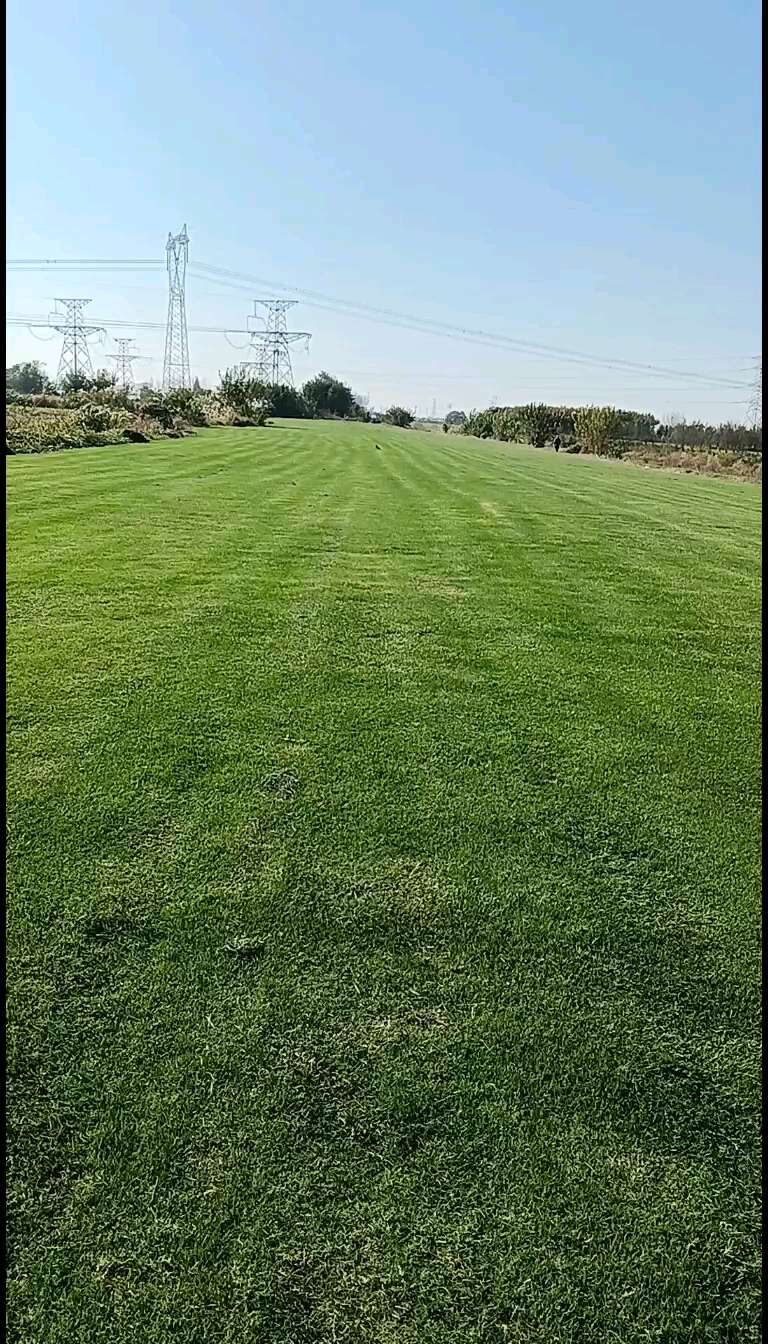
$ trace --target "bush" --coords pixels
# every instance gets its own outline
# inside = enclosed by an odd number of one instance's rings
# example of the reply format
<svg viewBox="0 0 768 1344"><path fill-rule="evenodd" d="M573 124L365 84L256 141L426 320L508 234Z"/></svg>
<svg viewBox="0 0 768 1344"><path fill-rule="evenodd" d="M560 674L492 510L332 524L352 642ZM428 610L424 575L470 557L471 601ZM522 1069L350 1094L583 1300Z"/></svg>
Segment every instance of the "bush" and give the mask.
<svg viewBox="0 0 768 1344"><path fill-rule="evenodd" d="M66 392L55 398L48 397L36 399L40 404L59 405L69 409L75 409L88 405L96 405L124 409L133 409L137 403L125 390L112 387L104 388L92 388L85 390L79 390Z"/></svg>
<svg viewBox="0 0 768 1344"><path fill-rule="evenodd" d="M209 391L202 391L196 398L199 405L204 424L216 427L221 427L231 425L234 417L234 412L222 402L217 393Z"/></svg>
<svg viewBox="0 0 768 1344"><path fill-rule="evenodd" d="M304 383L302 390L302 395L310 407L313 416L349 417L353 412L353 408L357 405L351 388L326 372L322 370L316 377Z"/></svg>
<svg viewBox="0 0 768 1344"><path fill-rule="evenodd" d="M254 378L241 368L231 368L220 374L220 383L218 391L219 400L235 414L241 417L250 418L254 406L263 402L268 394L268 388L263 382Z"/></svg>
<svg viewBox="0 0 768 1344"><path fill-rule="evenodd" d="M145 419L152 421L156 421L164 429L170 429L174 427L174 416L170 408L162 401L150 401L142 404L140 408L140 416Z"/></svg>
<svg viewBox="0 0 768 1344"><path fill-rule="evenodd" d="M560 415L552 407L539 403L530 403L517 409L516 414L519 431L524 440L536 447L541 447L557 433L561 419Z"/></svg>
<svg viewBox="0 0 768 1344"><path fill-rule="evenodd" d="M515 442L519 437L521 431L515 414L509 407L493 411L492 419L493 437L504 442Z"/></svg>
<svg viewBox="0 0 768 1344"><path fill-rule="evenodd" d="M365 423L371 423L371 416L368 408L359 401L355 399L346 418Z"/></svg>
<svg viewBox="0 0 768 1344"><path fill-rule="evenodd" d="M243 368L229 368L219 376L218 397L221 402L237 415L250 418L254 406L263 401L268 393L268 387L257 378L252 378Z"/></svg>
<svg viewBox="0 0 768 1344"><path fill-rule="evenodd" d="M65 449L111 444L125 435L124 416L114 416L97 406L94 415L71 409L52 410L43 408L10 408L6 415L6 454L50 452ZM109 424L104 423L105 414L109 416Z"/></svg>
<svg viewBox="0 0 768 1344"><path fill-rule="evenodd" d="M619 414L613 407L588 406L574 411L574 430L581 444L588 452L609 456L622 456L624 449L620 444L611 442L616 439L621 422Z"/></svg>
<svg viewBox="0 0 768 1344"><path fill-rule="evenodd" d="M464 421L461 431L464 434L484 439L493 437L493 419L494 411L490 410L471 411Z"/></svg>
<svg viewBox="0 0 768 1344"><path fill-rule="evenodd" d="M182 419L188 424L197 427L206 426L207 422L202 396L194 396L190 401L182 415Z"/></svg>
<svg viewBox="0 0 768 1344"><path fill-rule="evenodd" d="M60 387L63 393L71 393L94 390L93 380L84 374L80 373L69 372L63 376L60 381Z"/></svg>
<svg viewBox="0 0 768 1344"><path fill-rule="evenodd" d="M640 445L629 445L628 450L624 455L626 461L639 466L665 468L732 478L748 482L758 483L762 480L761 458L749 452L715 451L681 448L665 443L652 444L645 443Z"/></svg>
<svg viewBox="0 0 768 1344"><path fill-rule="evenodd" d="M414 418L411 412L404 408L397 406L392 406L386 413L384 419L388 423L398 427L409 428L412 423Z"/></svg>
<svg viewBox="0 0 768 1344"><path fill-rule="evenodd" d="M36 394L41 394L51 390L52 386L39 361L28 361L6 368L6 393L14 393L22 396Z"/></svg>
<svg viewBox="0 0 768 1344"><path fill-rule="evenodd" d="M6 455L21 453L42 453L64 448L80 447L100 442L98 432L85 430L76 411L26 408L9 408L6 414Z"/></svg>
<svg viewBox="0 0 768 1344"><path fill-rule="evenodd" d="M47 452L88 446L109 445L127 441L140 442L167 436L181 437L182 430L166 420L170 413L163 407L163 420L149 417L133 416L124 409L93 402L75 408L59 406L55 408L28 405L6 407L6 454Z"/></svg>
<svg viewBox="0 0 768 1344"><path fill-rule="evenodd" d="M291 386L277 384L269 387L266 398L271 415L284 418L313 418L313 409L302 394Z"/></svg>
<svg viewBox="0 0 768 1344"><path fill-rule="evenodd" d="M195 394L189 388L175 388L165 392L162 396L153 398L153 402L161 402L174 415L178 415L184 418L188 418L188 413L195 399Z"/></svg>
<svg viewBox="0 0 768 1344"><path fill-rule="evenodd" d="M93 403L87 403L78 411L78 417L81 425L86 432L103 432L113 427L116 417L114 413L109 407Z"/></svg>
<svg viewBox="0 0 768 1344"><path fill-rule="evenodd" d="M163 404L171 413L174 417L192 426L205 426L207 422L202 394L196 394L189 389L174 389L163 396Z"/></svg>

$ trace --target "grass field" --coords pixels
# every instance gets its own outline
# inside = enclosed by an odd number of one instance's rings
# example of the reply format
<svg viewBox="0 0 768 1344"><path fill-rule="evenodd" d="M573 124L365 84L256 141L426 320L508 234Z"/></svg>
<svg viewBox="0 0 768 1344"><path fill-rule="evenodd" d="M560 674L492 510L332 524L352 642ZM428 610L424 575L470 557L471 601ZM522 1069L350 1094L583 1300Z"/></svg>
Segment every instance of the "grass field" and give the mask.
<svg viewBox="0 0 768 1344"><path fill-rule="evenodd" d="M9 461L9 787L9 1337L24 1344L262 1344L747 1344L758 1339L759 671L759 494L750 486L677 476L442 435L310 422Z"/></svg>

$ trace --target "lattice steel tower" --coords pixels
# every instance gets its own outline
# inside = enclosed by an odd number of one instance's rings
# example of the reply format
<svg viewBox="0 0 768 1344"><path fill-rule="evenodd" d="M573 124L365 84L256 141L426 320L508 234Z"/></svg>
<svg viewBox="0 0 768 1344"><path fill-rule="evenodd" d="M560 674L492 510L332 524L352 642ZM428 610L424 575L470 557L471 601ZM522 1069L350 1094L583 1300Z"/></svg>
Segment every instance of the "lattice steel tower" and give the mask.
<svg viewBox="0 0 768 1344"><path fill-rule="evenodd" d="M115 342L118 348L118 354L107 357L115 362L117 384L123 391L127 391L133 384L132 364L139 356L131 352L130 348L134 343L133 338L116 338Z"/></svg>
<svg viewBox="0 0 768 1344"><path fill-rule="evenodd" d="M753 429L760 428L762 424L762 363L761 359L756 364L754 389L750 400L747 414L750 425Z"/></svg>
<svg viewBox="0 0 768 1344"><path fill-rule="evenodd" d="M57 381L61 382L69 373L93 379L93 370L87 340L88 336L105 330L99 326L84 324L82 315L84 307L92 301L89 299L56 299L56 303L63 304L67 314L53 313L50 319L50 325L56 330L63 334L64 339L58 368Z"/></svg>
<svg viewBox="0 0 768 1344"><path fill-rule="evenodd" d="M293 376L290 352L290 346L300 341L308 343L311 338L310 332L287 331L286 311L298 301L256 299L254 303L254 313L249 320L264 321L259 311L260 307L266 309L266 326L252 332L252 351L254 358L242 367L255 377L269 385L282 384L293 386Z"/></svg>
<svg viewBox="0 0 768 1344"><path fill-rule="evenodd" d="M191 387L185 297L185 278L188 259L188 235L185 224L178 235L169 234L166 248L169 291L163 374L163 389L167 391L173 388L187 388Z"/></svg>

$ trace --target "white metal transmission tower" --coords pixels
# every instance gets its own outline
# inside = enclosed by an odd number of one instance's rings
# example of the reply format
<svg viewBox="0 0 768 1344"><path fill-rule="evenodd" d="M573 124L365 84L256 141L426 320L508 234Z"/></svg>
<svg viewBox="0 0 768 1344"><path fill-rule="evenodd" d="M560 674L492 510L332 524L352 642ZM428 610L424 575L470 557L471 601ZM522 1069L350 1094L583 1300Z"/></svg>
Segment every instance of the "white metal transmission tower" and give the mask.
<svg viewBox="0 0 768 1344"><path fill-rule="evenodd" d="M56 380L60 383L68 377L93 379L93 369L88 346L88 335L105 332L103 328L97 325L88 325L83 322L83 308L92 301L88 299L57 299L56 303L64 305L65 313L53 313L49 319L49 325L61 333L64 337Z"/></svg>
<svg viewBox="0 0 768 1344"><path fill-rule="evenodd" d="M133 384L132 364L139 356L133 353L130 348L134 343L133 338L116 338L115 343L119 349L117 354L108 356L115 364L116 382L122 391L128 391Z"/></svg>
<svg viewBox="0 0 768 1344"><path fill-rule="evenodd" d="M751 428L756 429L761 428L762 422L762 362L761 359L757 361L755 371L755 382L748 409L748 420Z"/></svg>
<svg viewBox="0 0 768 1344"><path fill-rule="evenodd" d="M254 313L248 322L265 322L265 326L252 330L252 359L240 367L267 385L284 385L293 386L293 374L290 353L290 346L300 341L309 343L311 333L287 330L286 312L298 301L292 300L256 299L254 303ZM266 309L266 320L260 312L259 308Z"/></svg>
<svg viewBox="0 0 768 1344"><path fill-rule="evenodd" d="M185 281L188 258L189 240L185 223L179 235L169 234L166 248L169 291L163 374L163 390L191 387L185 296Z"/></svg>

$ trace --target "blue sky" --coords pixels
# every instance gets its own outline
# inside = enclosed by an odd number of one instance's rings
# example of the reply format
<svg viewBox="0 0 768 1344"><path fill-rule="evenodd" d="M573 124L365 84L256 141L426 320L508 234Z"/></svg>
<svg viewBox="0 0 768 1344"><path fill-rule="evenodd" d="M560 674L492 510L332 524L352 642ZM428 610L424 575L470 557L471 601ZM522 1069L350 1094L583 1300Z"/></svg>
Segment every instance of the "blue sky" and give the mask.
<svg viewBox="0 0 768 1344"><path fill-rule="evenodd" d="M760 353L759 10L751 0L544 3L478 4L414 0L407 4L199 3L108 6L85 0L74 10L43 0L34 7L12 0L8 11L8 256L13 257L163 257L167 232L189 225L191 261L232 268L261 279L545 344L682 370L666 378L460 343L301 304L293 310L294 325L313 333L309 354L296 354L297 380L322 367L342 376L377 405L395 401L427 411L533 399L577 403L598 401L710 419L742 418L748 391L692 380L690 373L748 382L750 361ZM106 318L164 320L164 275L139 275L9 275L7 311L46 315L55 296L92 296L91 313ZM190 324L244 326L251 296L268 294L268 284L238 292L190 275L187 306ZM220 336L190 336L192 367L204 381L244 355ZM9 328L8 360L43 357L55 369L59 344L42 345L24 328ZM136 332L148 375L161 374L162 332Z"/></svg>

